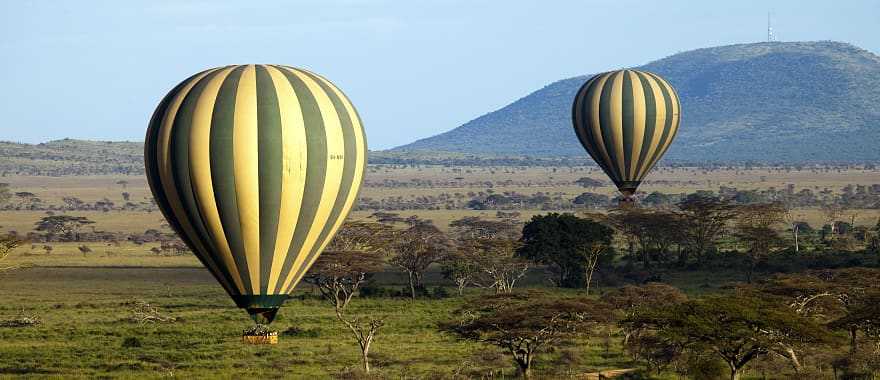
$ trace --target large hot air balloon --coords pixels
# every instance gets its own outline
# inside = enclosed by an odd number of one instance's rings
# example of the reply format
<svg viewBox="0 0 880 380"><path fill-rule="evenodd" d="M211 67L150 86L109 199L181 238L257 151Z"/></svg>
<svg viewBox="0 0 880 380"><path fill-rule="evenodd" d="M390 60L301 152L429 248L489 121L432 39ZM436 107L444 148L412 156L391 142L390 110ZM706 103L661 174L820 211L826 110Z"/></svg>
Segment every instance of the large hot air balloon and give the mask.
<svg viewBox="0 0 880 380"><path fill-rule="evenodd" d="M245 309L258 324L270 324L280 307L341 225L355 202L363 178L367 148L360 119L349 99L334 85L323 77L302 69L277 65L234 65L206 70L188 78L171 90L158 106L150 122L145 142L145 161L148 180L156 202L171 226L240 307Z"/></svg>
<svg viewBox="0 0 880 380"><path fill-rule="evenodd" d="M589 154L615 184L623 196L622 204L629 204L639 184L669 147L677 132L680 119L680 105L679 98L670 84L658 75L649 72L628 69L608 72L594 76L581 87L574 100L572 116L574 128L579 140Z"/></svg>

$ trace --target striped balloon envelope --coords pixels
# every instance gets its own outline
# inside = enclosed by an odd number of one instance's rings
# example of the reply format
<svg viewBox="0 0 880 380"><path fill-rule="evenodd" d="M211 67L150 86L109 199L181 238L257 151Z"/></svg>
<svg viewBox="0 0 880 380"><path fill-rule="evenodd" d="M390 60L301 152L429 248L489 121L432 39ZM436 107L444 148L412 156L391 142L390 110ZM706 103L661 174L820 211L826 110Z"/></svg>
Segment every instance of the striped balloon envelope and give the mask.
<svg viewBox="0 0 880 380"><path fill-rule="evenodd" d="M655 74L643 71L627 69L598 74L587 81L578 91L573 104L572 118L575 131L579 140L592 158L603 170L623 194L625 201L629 201L641 182L669 147L678 130L680 118L680 102L675 90L667 81Z"/></svg>
<svg viewBox="0 0 880 380"><path fill-rule="evenodd" d="M306 70L278 65L237 65L210 69L194 75L173 88L157 107L150 122L145 141L145 159L147 175L155 201L172 227L240 307L245 308L257 323L271 323L280 307L338 229L354 204L362 181L367 158L366 140L359 116L348 98L327 79Z"/></svg>

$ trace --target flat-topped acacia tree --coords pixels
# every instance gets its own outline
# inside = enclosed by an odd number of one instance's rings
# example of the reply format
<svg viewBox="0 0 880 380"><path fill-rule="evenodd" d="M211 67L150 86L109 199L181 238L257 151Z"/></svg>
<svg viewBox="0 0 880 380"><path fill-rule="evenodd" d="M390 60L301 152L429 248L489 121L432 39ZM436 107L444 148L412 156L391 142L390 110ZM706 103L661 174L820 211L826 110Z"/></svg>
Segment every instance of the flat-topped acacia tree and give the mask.
<svg viewBox="0 0 880 380"><path fill-rule="evenodd" d="M790 312L786 307L760 298L744 295L711 296L660 307L630 317L620 322L632 329L642 329L644 336L650 334L656 342L676 352L695 353L710 353L728 364L730 380L738 380L744 367L755 359L774 351L780 347L827 344L834 338L824 326L809 318Z"/></svg>
<svg viewBox="0 0 880 380"><path fill-rule="evenodd" d="M759 284L759 288L762 292L778 297L785 302L793 313L817 319L835 330L845 330L849 335L850 353L857 352L859 333L876 336L880 335L880 308L875 307L880 301L880 270L873 268L863 268L855 267L830 270L814 270L801 273L776 275Z"/></svg>
<svg viewBox="0 0 880 380"><path fill-rule="evenodd" d="M392 243L387 247L392 256L389 263L407 272L411 299L415 301L417 290L423 287L422 279L429 266L439 262L451 252L452 244L450 239L430 221L418 219L412 219L407 221L411 226L401 231L393 233Z"/></svg>
<svg viewBox="0 0 880 380"><path fill-rule="evenodd" d="M706 193L698 192L690 195L677 204L683 216L681 228L684 234L684 240L691 250L683 250L686 254L691 251L697 256L697 261L706 260L706 254L715 247L717 241L726 228L728 223L738 215L737 208L731 201ZM683 256L679 259L682 264L687 263L687 257Z"/></svg>
<svg viewBox="0 0 880 380"><path fill-rule="evenodd" d="M651 282L643 285L627 285L617 288L602 295L600 299L612 306L615 311L615 320L620 321L636 318L642 314L665 305L673 305L687 301L687 295L675 287L662 283ZM624 335L622 343L625 347L629 345L631 339L638 339L642 330L636 326L632 326L625 324L620 324Z"/></svg>
<svg viewBox="0 0 880 380"><path fill-rule="evenodd" d="M79 241L79 232L81 228L87 225L96 223L86 217L67 215L51 215L42 218L36 222L34 230L40 232L44 232L50 236L60 235L71 241Z"/></svg>
<svg viewBox="0 0 880 380"><path fill-rule="evenodd" d="M753 204L741 206L736 220L735 234L747 247L747 255L749 259L749 266L747 272L747 282L752 283L753 274L759 262L778 250L783 249L786 244L775 227L784 221L785 209L781 204L774 203L766 204Z"/></svg>
<svg viewBox="0 0 880 380"><path fill-rule="evenodd" d="M516 252L522 245L519 240L521 227L510 221L499 221L487 220L477 217L465 217L451 222L450 227L454 242L454 252L443 259L444 275L458 284L460 294L465 286L470 285L494 289L496 293L511 292L517 283L526 273L531 266L528 261L516 256Z"/></svg>
<svg viewBox="0 0 880 380"><path fill-rule="evenodd" d="M304 280L318 287L323 298L333 305L337 319L347 327L358 342L364 372L370 372L369 355L370 347L378 331L384 324L384 320L371 315L365 320L358 316L347 316L346 310L351 301L372 274L382 270L384 264L382 258L385 248L391 240L389 237L392 232L389 226L376 223L350 222L343 225L332 241L310 269Z"/></svg>
<svg viewBox="0 0 880 380"><path fill-rule="evenodd" d="M611 309L601 301L584 297L564 298L542 291L531 290L483 296L472 299L455 312L454 318L439 324L439 329L453 334L461 339L485 343L497 346L512 356L522 377L530 379L533 361L538 353L551 347L559 345L563 340L591 334L595 326L609 321L611 317Z"/></svg>

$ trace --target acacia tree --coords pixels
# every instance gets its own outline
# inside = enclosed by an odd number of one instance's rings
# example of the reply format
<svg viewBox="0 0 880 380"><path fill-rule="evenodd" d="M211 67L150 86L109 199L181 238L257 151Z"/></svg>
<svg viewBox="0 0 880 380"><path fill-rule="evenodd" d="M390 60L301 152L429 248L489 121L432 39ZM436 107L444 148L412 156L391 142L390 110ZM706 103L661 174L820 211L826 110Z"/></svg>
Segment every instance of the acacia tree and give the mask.
<svg viewBox="0 0 880 380"><path fill-rule="evenodd" d="M62 200L65 204L67 208L71 210L75 210L81 207L85 204L82 200L76 197L70 196L66 196L68 197L63 197Z"/></svg>
<svg viewBox="0 0 880 380"><path fill-rule="evenodd" d="M769 353L781 344L790 346L800 344L823 344L832 341L832 336L824 327L811 319L791 313L778 305L758 298L735 295L731 296L713 296L655 309L624 321L629 327L647 330L657 337L656 341L682 352L701 353L712 353L728 365L731 380L738 380L743 368L753 360Z"/></svg>
<svg viewBox="0 0 880 380"><path fill-rule="evenodd" d="M607 245L600 242L594 242L590 244L580 247L581 254L585 261L585 267L586 275L585 284L586 294L590 294L590 292L593 275L599 263L601 257L609 251L610 247Z"/></svg>
<svg viewBox="0 0 880 380"><path fill-rule="evenodd" d="M628 239L631 257L637 253L633 251L634 245L638 245L638 249L642 254L643 267L649 268L649 243L648 236L645 232L645 216L650 212L639 208L629 208L620 208L611 213L607 219L612 226L624 236Z"/></svg>
<svg viewBox="0 0 880 380"><path fill-rule="evenodd" d="M500 347L513 357L522 378L530 378L532 365L536 355L543 349L559 345L563 339L589 334L596 325L610 320L610 309L602 302L587 298L559 298L545 292L527 291L492 295L473 299L456 311L454 319L439 323L440 330L454 334L461 339L487 343Z"/></svg>
<svg viewBox="0 0 880 380"><path fill-rule="evenodd" d="M390 231L388 227L373 223L350 222L345 224L310 269L305 280L318 288L323 298L333 305L337 319L348 328L358 343L361 353L362 366L365 372L370 372L369 351L376 335L384 324L384 320L371 316L365 320L358 316L345 316L346 309L355 295L372 274L381 270L383 266L382 258Z"/></svg>
<svg viewBox="0 0 880 380"><path fill-rule="evenodd" d="M521 245L518 240L519 232L515 223L508 220L495 221L482 219L478 217L467 217L450 222L451 232L456 240L456 251L444 260L444 274L459 286L459 294L469 284L480 287L493 288L496 293L512 291L517 281L523 277L530 267L529 262L514 255Z"/></svg>
<svg viewBox="0 0 880 380"><path fill-rule="evenodd" d="M0 205L2 205L9 201L10 198L11 200L12 194L8 183L0 183Z"/></svg>
<svg viewBox="0 0 880 380"><path fill-rule="evenodd" d="M859 346L857 340L858 332L861 331L870 336L877 337L880 332L880 292L875 291L866 294L850 302L844 314L830 322L829 327L833 329L846 331L850 333L850 353L855 354Z"/></svg>
<svg viewBox="0 0 880 380"><path fill-rule="evenodd" d="M737 214L736 207L729 201L711 195L697 192L688 196L678 204L683 217L681 226L683 230L685 240L698 259L703 259L708 251L715 246L717 240L728 224ZM688 260L685 252L684 261Z"/></svg>
<svg viewBox="0 0 880 380"><path fill-rule="evenodd" d="M21 267L21 265L2 265L2 262L7 259L11 252L13 250L21 244L21 241L13 236L9 235L0 236L0 273L17 269Z"/></svg>
<svg viewBox="0 0 880 380"><path fill-rule="evenodd" d="M751 284L754 271L758 263L779 248L783 247L784 241L775 228L776 225L784 220L785 208L779 204L773 203L769 204L754 204L741 206L736 218L736 236L748 246L747 252L749 259L749 265L747 273L747 282Z"/></svg>
<svg viewBox="0 0 880 380"><path fill-rule="evenodd" d="M444 278L453 281L456 285L459 295L463 295L464 289L470 285L474 285L480 287L484 287L481 281L482 277L482 272L475 262L469 255L470 252L459 250L456 251L446 256L442 261L442 272Z"/></svg>
<svg viewBox="0 0 880 380"><path fill-rule="evenodd" d="M834 204L827 204L822 206L822 212L831 229L830 232L830 237L833 241L837 232L836 225L838 218L842 215L844 210L841 206Z"/></svg>
<svg viewBox="0 0 880 380"><path fill-rule="evenodd" d="M513 291L517 281L524 277L530 267L529 262L514 255L522 243L515 239L500 237L468 238L458 245L459 253L457 257L472 265L475 270L470 281L478 286L494 289L496 293L508 293Z"/></svg>
<svg viewBox="0 0 880 380"><path fill-rule="evenodd" d="M405 223L406 219L399 216L401 215L394 213L384 212L380 212L376 212L370 215L369 218L373 218L379 223L392 225L396 223Z"/></svg>
<svg viewBox="0 0 880 380"><path fill-rule="evenodd" d="M649 268L651 255L654 252L659 259L667 257L669 249L673 244L680 243L683 239L680 227L683 223L682 218L679 214L664 210L652 210L633 208L616 209L609 215L608 220L616 229L638 244L641 254L644 268Z"/></svg>
<svg viewBox="0 0 880 380"><path fill-rule="evenodd" d="M429 266L442 260L451 251L451 242L442 231L428 221L414 221L410 227L395 234L389 249L393 256L389 262L407 273L410 290L411 299L415 301L417 290L423 287L422 276Z"/></svg>
<svg viewBox="0 0 880 380"><path fill-rule="evenodd" d="M880 219L879 217L876 224L873 228L873 233L870 238L868 246L868 250L876 253L880 253Z"/></svg>
<svg viewBox="0 0 880 380"><path fill-rule="evenodd" d="M782 215L784 220L788 225L791 229L795 253L799 252L800 245L799 244L799 236L800 230L802 226L805 222L799 220L795 214L792 206L788 205L784 205L784 214Z"/></svg>
<svg viewBox="0 0 880 380"><path fill-rule="evenodd" d="M465 217L460 219L454 220L449 224L452 235L459 239L490 238L518 238L520 234L518 230L519 225L511 220L487 220L477 217Z"/></svg>
<svg viewBox="0 0 880 380"><path fill-rule="evenodd" d="M14 192L14 196L19 199L19 207L23 207L27 204L32 204L41 202L40 200L35 194L30 192L23 191L21 192Z"/></svg>
<svg viewBox="0 0 880 380"><path fill-rule="evenodd" d="M880 301L880 270L871 268L845 268L847 269L809 271L805 273L777 275L763 282L759 288L765 293L781 297L796 314L812 317L837 329L845 330L849 335L850 353L857 352L859 332L873 331L865 313L872 310L871 305ZM880 314L873 317L880 320Z"/></svg>
<svg viewBox="0 0 880 380"><path fill-rule="evenodd" d="M50 237L57 235L63 235L74 241L79 241L79 231L83 226L96 223L86 217L66 215L50 215L42 218L35 223L35 230L44 232Z"/></svg>
<svg viewBox="0 0 880 380"><path fill-rule="evenodd" d="M687 301L687 296L677 288L663 283L649 283L641 286L628 285L618 288L602 295L600 299L613 307L616 315L615 319L621 321L635 318L646 312L666 305L677 304ZM632 326L621 324L624 335L623 345L628 346L631 340L640 338L641 329Z"/></svg>

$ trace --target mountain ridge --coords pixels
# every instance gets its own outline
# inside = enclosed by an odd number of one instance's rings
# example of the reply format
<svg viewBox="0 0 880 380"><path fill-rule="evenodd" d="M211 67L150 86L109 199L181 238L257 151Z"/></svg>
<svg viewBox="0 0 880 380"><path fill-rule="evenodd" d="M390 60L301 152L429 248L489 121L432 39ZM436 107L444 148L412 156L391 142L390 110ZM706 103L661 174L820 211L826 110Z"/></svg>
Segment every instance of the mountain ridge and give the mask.
<svg viewBox="0 0 880 380"><path fill-rule="evenodd" d="M674 85L682 100L682 127L666 158L679 161L880 161L880 150L875 147L880 137L880 57L868 51L846 43L830 41L808 42L771 42L740 44L703 48L677 53L648 63L636 68L658 73ZM392 149L398 151L436 150L469 153L483 153L551 156L584 155L570 124L571 101L579 86L591 76L583 75L555 81L505 106L474 119L452 130ZM835 152L845 148L848 156L842 157Z"/></svg>

